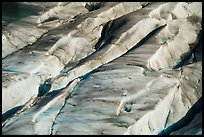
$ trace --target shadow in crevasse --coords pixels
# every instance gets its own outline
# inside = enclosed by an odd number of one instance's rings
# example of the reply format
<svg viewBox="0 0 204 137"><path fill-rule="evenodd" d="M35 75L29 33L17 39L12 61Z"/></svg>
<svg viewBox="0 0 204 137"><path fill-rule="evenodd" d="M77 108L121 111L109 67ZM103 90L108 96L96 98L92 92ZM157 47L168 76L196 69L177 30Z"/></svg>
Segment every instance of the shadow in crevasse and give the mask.
<svg viewBox="0 0 204 137"><path fill-rule="evenodd" d="M38 89L38 93L37 97L40 97L48 93L50 90L52 86L50 82L51 80L51 78L50 78L46 80L45 81L42 85L41 83Z"/></svg>
<svg viewBox="0 0 204 137"><path fill-rule="evenodd" d="M197 62L202 60L202 32L201 30L199 42L198 44L195 48L194 52L195 54L194 61Z"/></svg>
<svg viewBox="0 0 204 137"><path fill-rule="evenodd" d="M3 122L14 114L24 106L22 105L20 106L18 106L11 109L2 114L2 122Z"/></svg>
<svg viewBox="0 0 204 137"><path fill-rule="evenodd" d="M127 19L118 19L109 21L108 22L103 24L104 25L101 33L101 36L98 41L95 45L95 51L89 55L85 57L80 60L75 64L72 64L72 68L71 66L70 68L65 71L68 71L72 70L77 67L78 67L91 60L96 56L103 53L104 52L101 52L99 53L100 50L108 48L107 46L114 38L114 33L117 33L118 30L125 25L128 21ZM87 77L87 75L85 75L81 77L83 77L84 80L84 77Z"/></svg>
<svg viewBox="0 0 204 137"><path fill-rule="evenodd" d="M181 62L174 66L173 69L176 69L180 67L188 65L192 63L197 62L202 60L202 30L199 34L199 38L198 42L194 48L189 52L184 55L183 56Z"/></svg>
<svg viewBox="0 0 204 137"><path fill-rule="evenodd" d="M39 13L42 9L42 7L36 5L32 5L20 2L2 2L2 21L6 22L6 24L8 24L14 21L16 21L20 19L24 18L28 16L34 15L38 15Z"/></svg>
<svg viewBox="0 0 204 137"><path fill-rule="evenodd" d="M137 48L141 46L146 43L146 42L157 34L164 28L166 27L166 23L165 25L159 27L155 29L150 32L143 38L135 45L129 50L126 54L133 51Z"/></svg>
<svg viewBox="0 0 204 137"><path fill-rule="evenodd" d="M47 79L42 85L41 83L38 89L38 93L37 97L40 97L47 94L51 88L51 84L48 82L52 79ZM25 106L25 103L24 105L20 105L13 108L9 110L2 114L2 122L14 115L14 114Z"/></svg>
<svg viewBox="0 0 204 137"><path fill-rule="evenodd" d="M178 130L182 128L191 122L196 115L197 114L201 111L202 111L202 96L190 109L183 118L182 118L177 122L165 129L158 134L159 135L169 135L174 131Z"/></svg>

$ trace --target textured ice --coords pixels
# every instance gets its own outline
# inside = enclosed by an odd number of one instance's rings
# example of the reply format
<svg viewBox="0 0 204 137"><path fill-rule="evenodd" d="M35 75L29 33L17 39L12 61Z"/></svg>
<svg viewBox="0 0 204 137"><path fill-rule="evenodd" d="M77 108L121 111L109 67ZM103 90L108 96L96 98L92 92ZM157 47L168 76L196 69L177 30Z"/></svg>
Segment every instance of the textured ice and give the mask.
<svg viewBox="0 0 204 137"><path fill-rule="evenodd" d="M20 6L20 11L27 10L26 15L19 12L12 15L5 10L8 3L4 3L2 23L2 112L4 119L2 119L2 134L11 135L49 135L80 134L84 135L107 134L149 135L166 134L194 135L202 134L201 102L202 96L202 7L201 2L53 2L49 3L43 2L18 2L12 5L15 12L15 6ZM15 114L15 109L19 109Z"/></svg>

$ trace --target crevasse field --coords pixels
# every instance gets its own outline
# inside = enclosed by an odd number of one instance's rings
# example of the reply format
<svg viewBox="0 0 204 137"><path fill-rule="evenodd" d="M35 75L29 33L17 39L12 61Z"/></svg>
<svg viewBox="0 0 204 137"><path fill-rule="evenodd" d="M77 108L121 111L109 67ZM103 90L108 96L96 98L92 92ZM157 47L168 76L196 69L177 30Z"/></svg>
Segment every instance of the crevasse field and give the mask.
<svg viewBox="0 0 204 137"><path fill-rule="evenodd" d="M2 7L2 134L7 135L87 135L117 135L121 134L130 135L202 135L202 2L15 2L11 3L3 2Z"/></svg>

